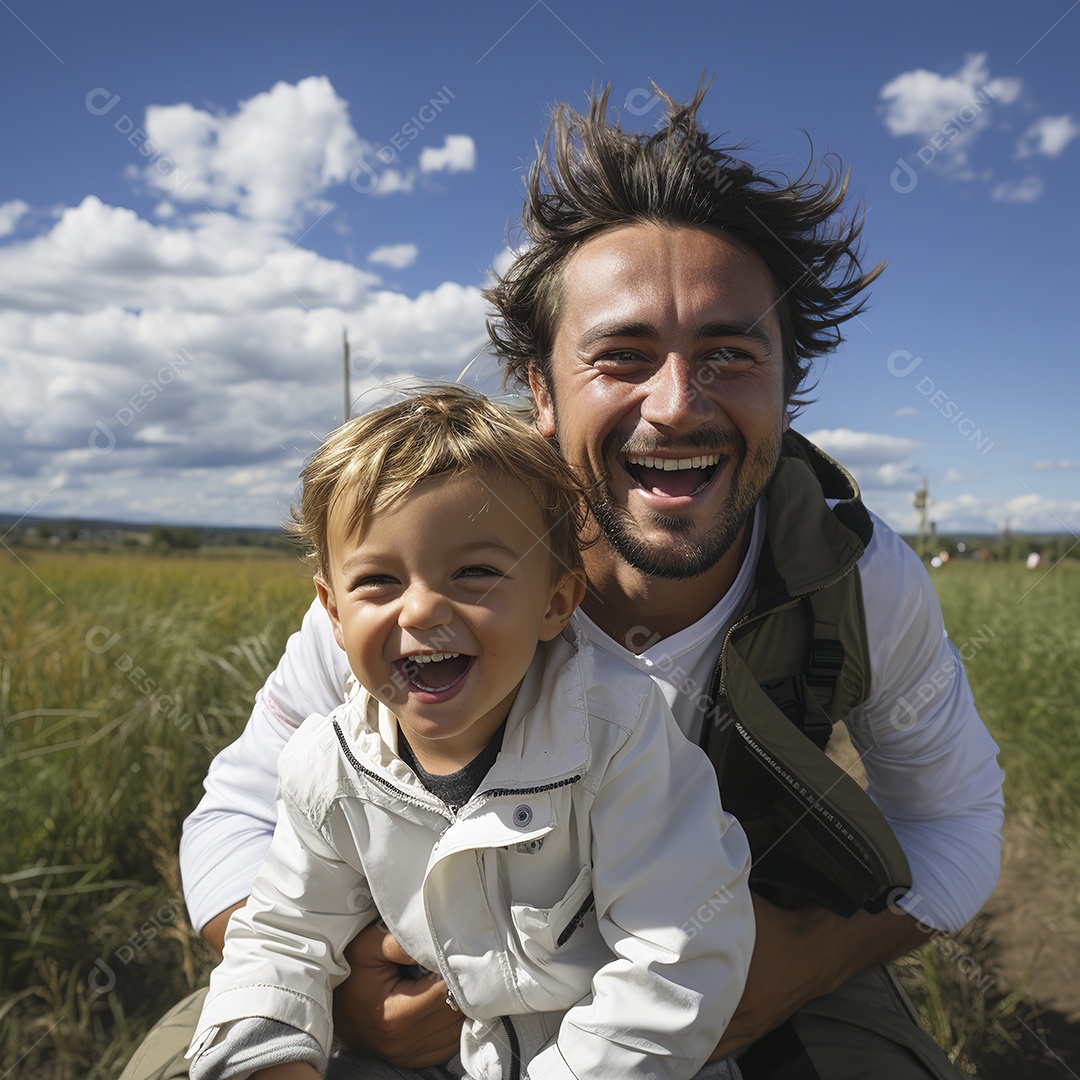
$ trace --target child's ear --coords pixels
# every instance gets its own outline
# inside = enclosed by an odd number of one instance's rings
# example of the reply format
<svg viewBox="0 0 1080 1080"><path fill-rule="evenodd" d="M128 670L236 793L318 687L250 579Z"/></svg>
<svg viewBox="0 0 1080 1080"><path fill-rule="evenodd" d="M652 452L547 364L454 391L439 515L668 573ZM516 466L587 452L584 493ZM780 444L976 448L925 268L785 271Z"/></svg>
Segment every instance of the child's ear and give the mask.
<svg viewBox="0 0 1080 1080"><path fill-rule="evenodd" d="M581 568L564 572L553 589L548 608L543 621L539 639L543 641L552 640L562 632L574 611L584 598L586 587L585 571Z"/></svg>
<svg viewBox="0 0 1080 1080"><path fill-rule="evenodd" d="M335 640L341 649L345 652L345 645L337 606L332 590L322 575L316 574L313 579L319 600L329 615L333 628Z"/></svg>

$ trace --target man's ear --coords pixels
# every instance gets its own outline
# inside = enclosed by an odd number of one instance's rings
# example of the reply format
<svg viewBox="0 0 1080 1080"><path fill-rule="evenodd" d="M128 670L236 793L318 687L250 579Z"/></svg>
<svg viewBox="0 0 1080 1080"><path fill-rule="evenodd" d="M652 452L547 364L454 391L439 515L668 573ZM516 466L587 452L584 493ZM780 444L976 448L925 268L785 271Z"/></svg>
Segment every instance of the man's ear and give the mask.
<svg viewBox="0 0 1080 1080"><path fill-rule="evenodd" d="M536 428L540 434L547 438L555 437L556 431L553 403L545 379L534 363L530 363L528 375L529 386L536 404L537 413Z"/></svg>
<svg viewBox="0 0 1080 1080"><path fill-rule="evenodd" d="M345 645L337 606L332 590L322 575L316 574L313 579L318 597L329 616L333 627L335 640L341 649L345 652Z"/></svg>
<svg viewBox="0 0 1080 1080"><path fill-rule="evenodd" d="M574 611L584 598L586 587L586 578L584 569L578 568L564 572L553 588L548 608L543 621L539 638L542 642L552 640L562 632Z"/></svg>

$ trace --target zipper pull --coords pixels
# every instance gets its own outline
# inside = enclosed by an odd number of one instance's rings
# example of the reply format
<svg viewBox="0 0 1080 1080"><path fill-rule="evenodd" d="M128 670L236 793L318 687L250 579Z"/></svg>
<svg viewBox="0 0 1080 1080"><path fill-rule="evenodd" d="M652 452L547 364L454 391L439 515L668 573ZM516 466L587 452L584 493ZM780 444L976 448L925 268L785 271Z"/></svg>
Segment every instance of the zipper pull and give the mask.
<svg viewBox="0 0 1080 1080"><path fill-rule="evenodd" d="M445 1002L453 1011L457 1012L461 1011L456 1002L451 991L448 989Z"/></svg>

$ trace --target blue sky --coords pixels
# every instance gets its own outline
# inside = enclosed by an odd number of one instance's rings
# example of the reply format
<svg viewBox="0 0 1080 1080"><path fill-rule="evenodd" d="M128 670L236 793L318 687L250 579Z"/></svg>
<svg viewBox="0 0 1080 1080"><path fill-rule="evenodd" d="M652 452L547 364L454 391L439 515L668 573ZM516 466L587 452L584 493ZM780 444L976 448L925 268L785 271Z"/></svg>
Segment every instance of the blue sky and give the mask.
<svg viewBox="0 0 1080 1080"><path fill-rule="evenodd" d="M609 82L625 127L648 130L659 116L649 80L686 99L704 71L715 78L702 113L712 131L729 133L756 166L797 174L813 153L834 152L852 169L852 191L867 205L866 258L890 263L842 349L818 368L817 399L796 425L849 466L863 484L867 502L900 529L914 527L913 493L927 476L938 530L1080 530L1080 448L1075 411L1080 385L1074 332L1080 223L1075 194L1080 151L1079 0L1009 4L567 4L559 0L390 4L249 2L158 4L0 1L0 85L6 102L0 212L0 512L270 526L283 518L303 459L341 418L340 337L346 326L353 346L353 389L363 403L402 375L453 377L485 344L482 287L491 266L505 266L520 206L521 180L555 101L583 105L588 88Z"/></svg>

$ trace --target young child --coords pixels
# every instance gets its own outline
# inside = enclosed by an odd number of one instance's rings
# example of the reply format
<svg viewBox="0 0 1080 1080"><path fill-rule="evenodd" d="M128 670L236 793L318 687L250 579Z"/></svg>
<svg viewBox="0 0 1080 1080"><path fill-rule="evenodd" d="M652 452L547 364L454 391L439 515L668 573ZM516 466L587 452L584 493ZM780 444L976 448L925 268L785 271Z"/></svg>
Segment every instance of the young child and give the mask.
<svg viewBox="0 0 1080 1080"><path fill-rule="evenodd" d="M448 1077L694 1077L712 1052L741 996L754 940L746 836L720 806L715 775L704 754L682 736L653 680L592 647L567 624L586 587L576 536L584 515L580 487L554 447L499 406L458 386L419 393L351 421L331 435L306 466L294 531L311 546L317 590L356 678L345 703L327 717L310 717L280 755L278 829L245 908L234 914L189 1055L194 1080L315 1078L329 1066L332 990L348 973L342 950L362 928L381 917L409 954L448 984L448 1001L466 1015L459 1058L441 1072ZM699 1075L737 1077L737 1066L723 1061Z"/></svg>

